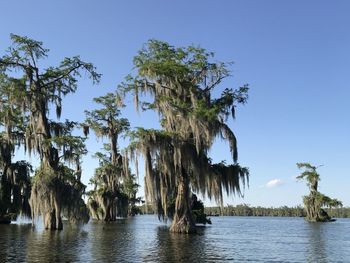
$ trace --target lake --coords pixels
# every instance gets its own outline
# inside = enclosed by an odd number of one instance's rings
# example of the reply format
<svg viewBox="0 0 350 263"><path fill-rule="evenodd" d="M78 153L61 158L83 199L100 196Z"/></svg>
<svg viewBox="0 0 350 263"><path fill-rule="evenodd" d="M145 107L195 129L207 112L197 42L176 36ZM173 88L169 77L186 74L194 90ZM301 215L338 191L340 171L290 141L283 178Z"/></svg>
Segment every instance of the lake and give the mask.
<svg viewBox="0 0 350 263"><path fill-rule="evenodd" d="M258 217L212 217L212 225L200 227L198 235L182 235L169 233L167 224L158 221L157 217L152 215L144 215L107 224L95 222L79 226L72 226L66 223L63 231L43 231L41 223L34 228L27 224L0 225L0 262L165 262L350 262L350 219L339 219L335 222L327 223L309 223L300 218Z"/></svg>

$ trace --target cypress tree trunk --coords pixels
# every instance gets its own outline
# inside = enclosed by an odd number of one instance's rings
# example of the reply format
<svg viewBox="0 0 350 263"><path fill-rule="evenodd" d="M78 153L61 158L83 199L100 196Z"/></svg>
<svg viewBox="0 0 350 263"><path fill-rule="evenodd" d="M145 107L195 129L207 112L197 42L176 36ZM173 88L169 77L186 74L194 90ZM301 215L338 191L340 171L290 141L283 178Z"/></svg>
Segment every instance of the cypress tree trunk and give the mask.
<svg viewBox="0 0 350 263"><path fill-rule="evenodd" d="M105 210L104 221L109 222L107 221L111 221L110 208L109 202L107 200L106 204L107 203L105 207Z"/></svg>
<svg viewBox="0 0 350 263"><path fill-rule="evenodd" d="M116 217L114 213L113 208L114 204L113 203L110 199L110 197L107 197L105 200L104 205L105 203L105 210L104 221L108 222L112 221L116 221Z"/></svg>
<svg viewBox="0 0 350 263"><path fill-rule="evenodd" d="M9 145L10 144L1 142L0 149L1 150L0 154L0 158L2 158L1 168L2 172L2 174L0 184L1 191L0 192L1 196L0 197L0 223L3 224L7 224L11 222L11 220L8 214L11 204L11 189L12 187L10 181L8 180L8 176L11 171L10 172L11 158L11 150Z"/></svg>
<svg viewBox="0 0 350 263"><path fill-rule="evenodd" d="M5 216L8 211L10 207L11 201L11 184L8 180L7 175L8 171L8 167L6 164L3 169L3 173L1 177L1 183L0 181L1 187L1 195L0 197L3 204L3 207L0 209L4 211L4 215L3 216ZM0 213L0 218L2 215Z"/></svg>
<svg viewBox="0 0 350 263"><path fill-rule="evenodd" d="M55 179L55 185L50 189L50 193L51 199L48 203L46 199L47 210L44 215L44 225L45 229L56 230L63 230L63 225L61 215L61 192L60 185ZM59 163L58 150L50 145L42 145L41 152L42 163L47 167L51 168L53 171L57 171ZM44 101L38 104L39 111L38 115L37 130L38 133L41 133L41 140L47 139L51 138L48 121L46 115L46 107ZM34 185L33 189L34 191L35 187ZM61 178L56 178L59 180ZM41 202L45 202L44 200Z"/></svg>
<svg viewBox="0 0 350 263"><path fill-rule="evenodd" d="M49 210L44 214L44 225L45 229L52 230L61 230L63 229L63 225L61 215L61 206L59 203L59 201L55 195L52 195L49 204L51 204L51 206Z"/></svg>
<svg viewBox="0 0 350 263"><path fill-rule="evenodd" d="M111 161L113 165L116 165L117 161L118 152L117 147L117 135L114 131L114 128L112 124L109 124L109 136L110 140L111 154Z"/></svg>
<svg viewBox="0 0 350 263"><path fill-rule="evenodd" d="M63 226L61 214L61 205L59 201L58 203L56 198L55 205L55 224L56 222L55 229L58 230L62 230L63 228Z"/></svg>
<svg viewBox="0 0 350 263"><path fill-rule="evenodd" d="M108 222L113 221L113 219L111 213L111 207L109 206L107 207L106 208L106 212L104 221Z"/></svg>
<svg viewBox="0 0 350 263"><path fill-rule="evenodd" d="M35 208L36 204L33 202L42 202L42 204L45 208L41 212L43 217L45 229L54 230L62 230L63 228L61 213L62 204L61 203L62 193L60 193L60 189L56 189L60 186L55 186L46 190L50 191L48 200L38 201L38 197L40 198L44 198L45 194L42 193L42 189L36 184L33 185L32 192L32 196L36 196L34 200L31 200L30 204L32 208L32 213ZM33 223L34 225L34 214L32 214Z"/></svg>
<svg viewBox="0 0 350 263"><path fill-rule="evenodd" d="M62 218L61 217L59 211L58 213L55 209L51 211L46 213L44 216L44 225L45 229L52 230L62 230L63 228Z"/></svg>
<svg viewBox="0 0 350 263"><path fill-rule="evenodd" d="M177 194L175 208L175 212L172 224L169 231L176 233L185 233L187 234L196 232L194 219L193 219L190 206L190 198L191 194L189 186L189 179L187 174L184 172L180 179L177 189Z"/></svg>
<svg viewBox="0 0 350 263"><path fill-rule="evenodd" d="M113 219L113 221L116 221L116 216L117 218L116 211L116 202L117 201L113 200L111 210L111 216Z"/></svg>
<svg viewBox="0 0 350 263"><path fill-rule="evenodd" d="M312 195L312 192L311 194L308 198L306 203L305 204L306 211L307 215L307 220L313 222L317 222L318 220L318 208L316 207L315 200L315 196Z"/></svg>
<svg viewBox="0 0 350 263"><path fill-rule="evenodd" d="M2 188L0 194L1 192L0 201L0 205L2 205L2 207L0 207L0 224L10 224L11 222L11 220L7 213L8 213L8 211L11 200L10 184L9 183L6 179L5 173L6 171L4 168L3 176L1 177L1 181L0 183Z"/></svg>
<svg viewBox="0 0 350 263"><path fill-rule="evenodd" d="M311 190L310 194L304 202L305 202L305 206L306 212L307 214L306 219L311 222L324 222L331 221L331 219L325 210L324 211L321 207L320 201L317 200L317 193L318 184L317 180L314 180L311 184L310 188Z"/></svg>

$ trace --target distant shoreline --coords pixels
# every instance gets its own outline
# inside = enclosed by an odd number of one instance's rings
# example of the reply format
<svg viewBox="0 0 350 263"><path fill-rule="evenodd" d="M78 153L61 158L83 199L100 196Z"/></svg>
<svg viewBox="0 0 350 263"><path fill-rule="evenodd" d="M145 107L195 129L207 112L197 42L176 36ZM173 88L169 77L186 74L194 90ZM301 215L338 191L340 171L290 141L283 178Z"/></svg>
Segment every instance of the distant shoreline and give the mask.
<svg viewBox="0 0 350 263"><path fill-rule="evenodd" d="M256 216L260 217L264 216L281 217L305 217L305 209L301 206L294 207L290 207L284 206L276 208L270 207L271 208L262 207L258 206L258 207L249 206L244 204L245 205L240 205L234 206L230 205L226 206L221 209L219 206L215 207L205 207L205 213L209 216ZM331 217L336 218L350 218L350 207L344 207L342 208L325 208L325 210Z"/></svg>
<svg viewBox="0 0 350 263"><path fill-rule="evenodd" d="M269 207L271 208L257 206L257 207L251 206L247 204L242 204L236 206L228 205L222 208L222 210L219 206L213 207L204 207L204 213L208 216L255 216L260 217L264 216L281 217L305 217L305 211L302 206L292 207L282 206L277 208ZM333 218L350 218L350 207L344 207L342 208L335 208L330 209L325 207L326 212ZM145 207L147 206L143 205L138 207L141 214L155 214L151 206Z"/></svg>

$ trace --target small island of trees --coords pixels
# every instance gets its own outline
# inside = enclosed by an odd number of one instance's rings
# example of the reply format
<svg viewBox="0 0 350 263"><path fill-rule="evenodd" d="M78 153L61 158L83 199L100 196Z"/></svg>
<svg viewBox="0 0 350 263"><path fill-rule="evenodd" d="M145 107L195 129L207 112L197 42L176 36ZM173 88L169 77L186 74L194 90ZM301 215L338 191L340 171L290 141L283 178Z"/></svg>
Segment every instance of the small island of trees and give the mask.
<svg viewBox="0 0 350 263"><path fill-rule="evenodd" d="M297 163L298 168L305 170L296 178L306 180L310 190L310 194L308 196L304 196L303 201L305 206L306 214L306 220L313 222L325 222L332 221L332 218L328 214L322 207L327 207L331 208L336 207L342 207L342 202L336 199L333 199L323 194L318 191L318 184L320 180L320 176L317 171L317 167L312 165L308 163Z"/></svg>

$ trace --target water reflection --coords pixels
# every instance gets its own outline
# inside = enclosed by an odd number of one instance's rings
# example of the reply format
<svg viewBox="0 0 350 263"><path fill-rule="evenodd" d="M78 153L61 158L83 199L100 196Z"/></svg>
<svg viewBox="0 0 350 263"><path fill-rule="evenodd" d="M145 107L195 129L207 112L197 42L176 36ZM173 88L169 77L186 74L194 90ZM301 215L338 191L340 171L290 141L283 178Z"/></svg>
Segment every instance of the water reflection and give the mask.
<svg viewBox="0 0 350 263"><path fill-rule="evenodd" d="M74 262L78 261L79 257L81 251L84 251L84 247L86 244L86 237L80 235L81 227L77 226L65 225L66 231L47 231L33 228L31 233L30 233L25 237L27 241L26 256L26 262Z"/></svg>
<svg viewBox="0 0 350 263"><path fill-rule="evenodd" d="M26 254L27 246L27 237L29 233L30 235L31 229L31 225L0 225L0 262L18 262L17 258L25 258ZM22 238L18 239L18 237L19 236Z"/></svg>
<svg viewBox="0 0 350 263"><path fill-rule="evenodd" d="M308 246L306 252L307 254L307 258L308 262L318 262L322 263L324 262L328 262L326 247L326 242L324 229L327 224L329 223L307 223L308 227Z"/></svg>
<svg viewBox="0 0 350 263"><path fill-rule="evenodd" d="M223 259L222 255L220 256L215 253L215 246L210 241L206 239L205 234L205 228L198 228L198 235L182 235L170 233L168 227L160 226L157 230L156 240L152 248L151 247L147 256L142 259L146 262L207 262L214 261L218 259L224 260Z"/></svg>
<svg viewBox="0 0 350 263"><path fill-rule="evenodd" d="M137 252L135 248L135 232L130 228L133 224L132 219L128 220L126 219L124 220L118 220L118 221L106 224L105 223L97 222L92 223L89 230L90 234L89 238L90 242L91 260L95 262L132 262L132 258L136 256Z"/></svg>
<svg viewBox="0 0 350 263"><path fill-rule="evenodd" d="M199 233L195 235L181 235L169 233L169 227L158 221L152 216L141 216L130 219L122 220L108 224L101 222L91 222L87 225L77 226L65 224L63 231L47 231L39 227L33 228L29 225L0 225L0 263L5 262L13 263L22 262L182 262L214 262L225 261L244 262L249 261L272 262L348 262L350 257L350 238L348 234L350 229L350 220L342 220L336 223L312 224L298 218L238 218L222 217L213 219L213 226L198 229Z"/></svg>

